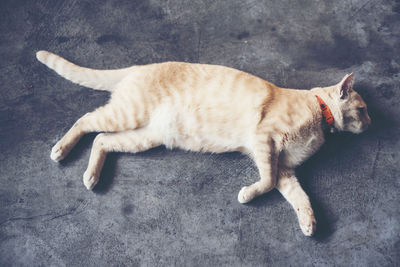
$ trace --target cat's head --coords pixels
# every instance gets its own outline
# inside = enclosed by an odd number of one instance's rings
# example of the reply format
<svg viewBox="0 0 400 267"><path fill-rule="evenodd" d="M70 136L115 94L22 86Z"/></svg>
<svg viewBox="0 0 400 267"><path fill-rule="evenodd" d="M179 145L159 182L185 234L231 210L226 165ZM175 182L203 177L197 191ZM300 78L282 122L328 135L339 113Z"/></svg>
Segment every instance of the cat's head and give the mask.
<svg viewBox="0 0 400 267"><path fill-rule="evenodd" d="M342 131L346 131L358 134L366 130L370 124L371 120L368 114L367 107L363 99L353 88L354 81L354 77L353 73L347 75L343 78L341 82L331 88L331 92L330 96L335 102L335 109L336 117L334 113L335 121L335 127Z"/></svg>

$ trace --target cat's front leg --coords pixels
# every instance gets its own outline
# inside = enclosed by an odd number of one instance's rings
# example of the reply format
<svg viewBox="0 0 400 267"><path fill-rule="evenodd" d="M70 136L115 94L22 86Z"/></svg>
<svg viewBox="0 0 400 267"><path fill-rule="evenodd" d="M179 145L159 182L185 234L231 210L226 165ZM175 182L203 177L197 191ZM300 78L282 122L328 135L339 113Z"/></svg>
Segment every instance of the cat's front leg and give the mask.
<svg viewBox="0 0 400 267"><path fill-rule="evenodd" d="M293 207L297 214L300 227L305 236L309 236L313 235L316 229L316 222L311 204L307 195L302 188L295 176L294 170L290 169L280 169L279 172L278 182L276 187L280 192Z"/></svg>
<svg viewBox="0 0 400 267"><path fill-rule="evenodd" d="M277 176L277 163L278 153L275 152L274 142L270 140L271 141L259 142L256 144L252 154L260 175L260 180L252 185L246 186L241 189L238 195L238 201L241 203L246 203L250 201L254 198L271 190L276 186Z"/></svg>

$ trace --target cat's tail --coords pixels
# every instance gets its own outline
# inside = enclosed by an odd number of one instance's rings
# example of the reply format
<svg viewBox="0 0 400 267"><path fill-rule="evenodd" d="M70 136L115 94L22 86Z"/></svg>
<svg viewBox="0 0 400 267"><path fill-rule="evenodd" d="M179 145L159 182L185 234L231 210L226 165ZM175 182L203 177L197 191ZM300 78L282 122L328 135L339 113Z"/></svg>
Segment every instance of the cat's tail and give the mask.
<svg viewBox="0 0 400 267"><path fill-rule="evenodd" d="M70 62L66 60L61 57L49 52L41 50L43 51L37 51L36 55L37 59L48 67L52 69L60 75L69 80L80 85L98 90L114 91L113 90L116 84L120 81L131 71L133 67L121 69L111 70L100 70L81 67Z"/></svg>

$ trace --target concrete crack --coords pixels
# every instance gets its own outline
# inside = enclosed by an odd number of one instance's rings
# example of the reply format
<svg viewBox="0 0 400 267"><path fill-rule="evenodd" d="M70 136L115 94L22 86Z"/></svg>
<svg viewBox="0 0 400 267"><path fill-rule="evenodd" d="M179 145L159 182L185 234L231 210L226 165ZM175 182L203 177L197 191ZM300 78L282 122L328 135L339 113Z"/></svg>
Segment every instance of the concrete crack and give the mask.
<svg viewBox="0 0 400 267"><path fill-rule="evenodd" d="M55 212L53 212L42 214L26 217L13 217L0 222L0 226L7 223L7 222L20 221L18 220L27 221L33 220L35 219L45 217L52 217L48 219L44 219L47 220L45 221L52 220L70 215L76 215L81 213L85 211L85 209L88 205L88 201L87 203L76 205L78 206L73 207L66 212L60 214ZM77 210L81 207L82 207L80 211L78 213Z"/></svg>
<svg viewBox="0 0 400 267"><path fill-rule="evenodd" d="M27 217L16 217L10 218L0 223L0 225L2 225L8 222L21 220L25 220L27 221L32 220L38 218L48 216L53 214L51 213L47 213L45 214L41 214L33 216Z"/></svg>
<svg viewBox="0 0 400 267"><path fill-rule="evenodd" d="M89 202L83 202L83 205L81 204L78 205L69 209L69 211L59 214L56 215L49 219L47 220L52 220L64 217L70 215L76 215L81 213L84 212L86 207L87 207L88 203ZM82 207L80 211L78 213L77 210L81 207ZM52 215L54 215L53 213Z"/></svg>

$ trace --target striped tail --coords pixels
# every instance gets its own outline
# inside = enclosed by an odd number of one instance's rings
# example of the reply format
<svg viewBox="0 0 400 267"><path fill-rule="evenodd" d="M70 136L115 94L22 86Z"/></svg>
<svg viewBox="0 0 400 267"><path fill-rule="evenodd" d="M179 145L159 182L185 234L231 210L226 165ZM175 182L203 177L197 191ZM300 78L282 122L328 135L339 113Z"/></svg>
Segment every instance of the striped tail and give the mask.
<svg viewBox="0 0 400 267"><path fill-rule="evenodd" d="M112 70L99 70L81 67L70 62L56 55L46 51L38 51L36 54L37 59L48 67L56 71L60 75L65 78L73 82L83 86L99 90L113 91L115 85L125 77L134 67Z"/></svg>

